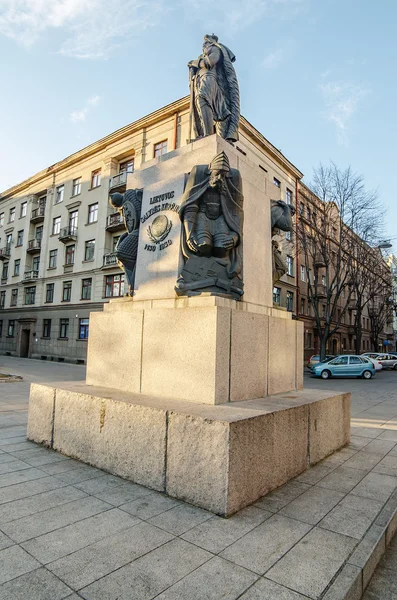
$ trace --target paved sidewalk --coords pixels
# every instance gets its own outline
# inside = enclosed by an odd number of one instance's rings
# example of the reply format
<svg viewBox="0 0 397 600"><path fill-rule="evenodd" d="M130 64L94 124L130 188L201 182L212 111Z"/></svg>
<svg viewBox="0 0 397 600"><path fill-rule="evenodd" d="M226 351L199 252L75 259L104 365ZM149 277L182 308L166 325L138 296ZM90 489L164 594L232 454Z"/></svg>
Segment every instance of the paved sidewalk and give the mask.
<svg viewBox="0 0 397 600"><path fill-rule="evenodd" d="M372 381L348 380L327 382L327 389L353 389L352 444L231 518L223 519L205 511L111 475L26 441L27 404L30 381L84 380L84 367L0 357L0 371L23 375L25 382L0 385L0 600L77 600L150 600L296 600L311 599L342 600L347 583L362 577L363 542L382 529L379 519L386 519L397 491L397 373L385 372ZM324 382L305 378L307 387L325 387Z"/></svg>

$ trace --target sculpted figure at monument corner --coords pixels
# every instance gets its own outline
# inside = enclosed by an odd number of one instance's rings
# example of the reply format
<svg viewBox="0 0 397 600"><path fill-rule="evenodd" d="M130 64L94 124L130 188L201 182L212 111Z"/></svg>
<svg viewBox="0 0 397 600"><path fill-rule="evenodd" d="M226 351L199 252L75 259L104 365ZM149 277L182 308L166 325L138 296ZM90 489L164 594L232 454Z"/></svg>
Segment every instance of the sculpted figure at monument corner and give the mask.
<svg viewBox="0 0 397 600"><path fill-rule="evenodd" d="M243 267L242 248L243 220L243 197L241 176L239 170L231 168L226 153L222 151L207 165L195 165L188 178L179 213L183 226L182 231L181 248L184 259L184 267L175 288L178 295L189 295L205 292L230 296L239 300L243 294L242 271Z"/></svg>
<svg viewBox="0 0 397 600"><path fill-rule="evenodd" d="M271 232L272 238L280 234L280 231L291 232L293 231L293 223L292 218L295 213L295 208L281 200L277 201L271 199ZM279 248L279 244L276 240L272 239L272 260L273 284L280 280L283 275L288 272L287 266L285 261Z"/></svg>
<svg viewBox="0 0 397 600"><path fill-rule="evenodd" d="M126 295L132 296L134 289L135 273L138 247L139 229L142 201L142 194L143 190L137 189L128 189L124 194L118 193L111 193L109 196L109 203L123 216L125 225L127 231L120 236L115 250L118 263L124 270L128 288Z"/></svg>
<svg viewBox="0 0 397 600"><path fill-rule="evenodd" d="M190 117L193 124L195 137L205 137L215 132L223 138L231 142L238 141L238 129L240 114L240 99L238 82L233 64L235 56L230 49L218 42L218 36L209 34L204 36L203 51L199 58L188 62L191 103L190 110Z"/></svg>

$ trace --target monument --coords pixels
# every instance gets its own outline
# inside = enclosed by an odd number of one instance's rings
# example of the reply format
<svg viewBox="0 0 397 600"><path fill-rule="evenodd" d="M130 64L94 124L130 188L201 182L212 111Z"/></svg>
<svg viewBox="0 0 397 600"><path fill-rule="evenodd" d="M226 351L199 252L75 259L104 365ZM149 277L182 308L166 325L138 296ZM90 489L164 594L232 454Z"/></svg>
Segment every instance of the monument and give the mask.
<svg viewBox="0 0 397 600"><path fill-rule="evenodd" d="M272 235L275 230L291 226L291 209L282 203L272 204L266 187L266 173L231 144L238 138L239 96L233 54L212 35L205 36L202 55L189 63L191 78L191 118L197 139L165 155L146 162L127 178L127 191L122 195L111 194L110 202L124 213L126 231L117 245L117 256L125 270L130 295L105 303L103 312L91 313L86 384L33 385L30 396L28 438L105 470L228 517L349 442L350 423L350 395L303 389L303 326L287 312L272 307L273 269Z"/></svg>

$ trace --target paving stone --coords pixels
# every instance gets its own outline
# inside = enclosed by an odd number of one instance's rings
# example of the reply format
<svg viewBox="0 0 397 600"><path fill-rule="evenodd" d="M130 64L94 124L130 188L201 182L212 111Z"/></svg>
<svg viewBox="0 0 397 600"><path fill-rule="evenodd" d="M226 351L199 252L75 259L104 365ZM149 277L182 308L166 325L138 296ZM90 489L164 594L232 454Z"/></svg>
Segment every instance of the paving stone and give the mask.
<svg viewBox="0 0 397 600"><path fill-rule="evenodd" d="M347 564L339 574L323 598L323 600L361 600L362 596L362 572L360 568Z"/></svg>
<svg viewBox="0 0 397 600"><path fill-rule="evenodd" d="M355 495L385 502L395 490L397 486L397 478L387 475L380 474L375 472L371 472L354 488L353 492Z"/></svg>
<svg viewBox="0 0 397 600"><path fill-rule="evenodd" d="M199 548L180 539L176 539L145 555L83 589L79 593L85 600L150 600L196 569L211 558L211 554Z"/></svg>
<svg viewBox="0 0 397 600"><path fill-rule="evenodd" d="M367 452L378 454L382 454L384 456L390 452L395 446L397 442L386 440L376 439L371 441L368 445L365 446L363 450Z"/></svg>
<svg viewBox="0 0 397 600"><path fill-rule="evenodd" d="M121 509L142 519L148 519L155 516L180 504L180 502L170 498L160 493L152 492L152 493L126 504L120 506Z"/></svg>
<svg viewBox="0 0 397 600"><path fill-rule="evenodd" d="M299 542L273 567L265 574L268 578L295 591L305 594L315 600L319 598L348 557L357 542L349 537L319 528L315 528Z"/></svg>
<svg viewBox="0 0 397 600"><path fill-rule="evenodd" d="M327 465L323 462L322 462L308 469L305 472L294 479L294 482L298 482L303 483L314 485L316 484L326 476L338 467L336 464L329 464Z"/></svg>
<svg viewBox="0 0 397 600"><path fill-rule="evenodd" d="M239 598L239 600L307 600L307 596L303 596L298 593L288 589L270 580L265 577L261 577L252 587Z"/></svg>
<svg viewBox="0 0 397 600"><path fill-rule="evenodd" d="M382 454L368 453L363 449L355 454L354 456L347 460L344 466L357 469L362 470L369 472L371 470L382 460L383 456Z"/></svg>
<svg viewBox="0 0 397 600"><path fill-rule="evenodd" d="M32 466L25 462L15 459L16 460L12 461L6 463L0 464L0 474L10 473L13 472L22 470L30 468Z"/></svg>
<svg viewBox="0 0 397 600"><path fill-rule="evenodd" d="M263 574L311 529L310 525L283 516L278 514L275 514L263 523L245 535L221 553L221 556L233 562L251 570L259 574Z"/></svg>
<svg viewBox="0 0 397 600"><path fill-rule="evenodd" d="M352 435L350 441L349 448L357 450L360 450L373 440L373 438L368 438L356 436Z"/></svg>
<svg viewBox="0 0 397 600"><path fill-rule="evenodd" d="M359 497L349 493L320 523L320 526L326 529L352 537L360 540L376 518L383 507L383 502L376 501L371 499Z"/></svg>
<svg viewBox="0 0 397 600"><path fill-rule="evenodd" d="M122 505L151 494L153 491L140 485L128 482L115 488L105 490L94 494L97 497L114 506L120 506Z"/></svg>
<svg viewBox="0 0 397 600"><path fill-rule="evenodd" d="M86 586L171 540L172 535L149 524L137 522L134 526L86 547L47 565L48 569L52 571L72 588L76 590Z"/></svg>
<svg viewBox="0 0 397 600"><path fill-rule="evenodd" d="M376 572L366 592L363 597L363 600L396 600L397 596L397 579L395 575L395 571L379 567Z"/></svg>
<svg viewBox="0 0 397 600"><path fill-rule="evenodd" d="M25 437L26 440L26 427L22 427L6 428L1 427L0 430L0 440L4 440L11 439L17 437Z"/></svg>
<svg viewBox="0 0 397 600"><path fill-rule="evenodd" d="M50 475L57 475L69 471L76 469L81 468L83 464L79 461L73 459L69 459L54 463L47 464L40 466L41 470Z"/></svg>
<svg viewBox="0 0 397 600"><path fill-rule="evenodd" d="M397 457L389 454L382 459L376 466L373 471L379 473L393 476L397 477Z"/></svg>
<svg viewBox="0 0 397 600"><path fill-rule="evenodd" d="M78 468L64 472L59 473L55 476L60 480L68 484L75 484L86 481L90 479L101 477L107 475L103 471L87 465L83 465Z"/></svg>
<svg viewBox="0 0 397 600"><path fill-rule="evenodd" d="M42 453L32 456L24 458L25 462L33 466L41 467L50 464L57 464L62 462L68 462L68 458L58 453L52 452L48 452L46 453Z"/></svg>
<svg viewBox="0 0 397 600"><path fill-rule="evenodd" d="M347 494L365 477L366 471L350 468L344 464L340 466L328 475L317 484L317 486L338 491Z"/></svg>
<svg viewBox="0 0 397 600"><path fill-rule="evenodd" d="M308 490L281 510L280 514L314 525L320 521L334 506L344 498L344 494L339 492L315 486Z"/></svg>
<svg viewBox="0 0 397 600"><path fill-rule="evenodd" d="M1 567L0 572L0 584L7 582L21 575L29 572L41 566L37 560L36 560L20 547L15 545L0 551L0 563Z"/></svg>
<svg viewBox="0 0 397 600"><path fill-rule="evenodd" d="M16 484L6 487L0 489L0 505L4 503L23 498L54 489L66 487L65 483L50 477L44 477L41 479L35 480L24 483Z"/></svg>
<svg viewBox="0 0 397 600"><path fill-rule="evenodd" d="M95 495L100 492L110 490L119 486L127 481L117 476L112 475L101 472L101 476L91 479L75 484L75 487L86 492L87 494Z"/></svg>
<svg viewBox="0 0 397 600"><path fill-rule="evenodd" d="M64 504L86 497L85 493L73 487L69 486L47 492L0 505L0 523L4 523L18 519L29 515L47 510L56 506Z"/></svg>
<svg viewBox="0 0 397 600"><path fill-rule="evenodd" d="M13 462L16 460L16 457L11 454L5 453L0 452L0 465L2 465L6 463Z"/></svg>
<svg viewBox="0 0 397 600"><path fill-rule="evenodd" d="M11 473L8 473L0 475L0 488L11 486L28 481L45 477L45 473L44 472L34 467Z"/></svg>
<svg viewBox="0 0 397 600"><path fill-rule="evenodd" d="M213 514L203 509L187 504L181 504L149 520L150 523L167 531L175 535L180 535L197 525L212 518Z"/></svg>
<svg viewBox="0 0 397 600"><path fill-rule="evenodd" d="M255 503L255 506L269 511L276 512L288 504L293 500L312 487L308 484L296 482L293 482L289 482L263 497Z"/></svg>
<svg viewBox="0 0 397 600"><path fill-rule="evenodd" d="M364 589L366 588L379 562L385 553L386 547L386 537L384 528L378 526L374 523L370 528L360 542L353 553L349 558L349 564L362 568L362 584Z"/></svg>
<svg viewBox="0 0 397 600"><path fill-rule="evenodd" d="M194 527L182 535L182 538L215 554L217 554L232 544L253 529L272 516L271 512L262 510L251 505L227 519L215 516L210 519Z"/></svg>
<svg viewBox="0 0 397 600"><path fill-rule="evenodd" d="M378 437L380 434L382 430L379 428L374 428L356 427L352 427L352 436L359 437L365 437L373 439ZM353 421L354 423L354 418Z"/></svg>
<svg viewBox="0 0 397 600"><path fill-rule="evenodd" d="M380 434L378 439L382 440L386 440L393 441L397 444L397 430L385 430L387 431L382 431L382 433Z"/></svg>
<svg viewBox="0 0 397 600"><path fill-rule="evenodd" d="M104 511L108 510L112 507L106 503L94 497L86 497L81 499L34 514L2 525L2 530L14 540L19 543L45 534Z"/></svg>
<svg viewBox="0 0 397 600"><path fill-rule="evenodd" d="M116 508L87 518L23 543L22 546L31 554L37 558L44 564L57 560L63 557L113 534L133 526L139 522L139 520Z"/></svg>
<svg viewBox="0 0 397 600"><path fill-rule="evenodd" d="M70 596L71 589L51 573L44 568L41 568L21 576L0 586L0 600L62 600Z"/></svg>
<svg viewBox="0 0 397 600"><path fill-rule="evenodd" d="M26 441L26 436L26 435L21 438L21 440L17 440L17 438L14 439L18 441L8 440L7 441L8 443L3 445L3 444L0 445L0 449L1 449L6 452L11 452L19 450L32 449L34 446L32 442L30 442ZM25 441L21 441L24 439Z"/></svg>
<svg viewBox="0 0 397 600"><path fill-rule="evenodd" d="M14 542L7 536L4 533L0 532L0 550L4 549L13 545L14 545Z"/></svg>
<svg viewBox="0 0 397 600"><path fill-rule="evenodd" d="M181 600L191 598L197 600L234 600L241 597L240 595L256 581L258 577L251 572L235 565L219 557L215 557L169 588L157 597L158 600Z"/></svg>

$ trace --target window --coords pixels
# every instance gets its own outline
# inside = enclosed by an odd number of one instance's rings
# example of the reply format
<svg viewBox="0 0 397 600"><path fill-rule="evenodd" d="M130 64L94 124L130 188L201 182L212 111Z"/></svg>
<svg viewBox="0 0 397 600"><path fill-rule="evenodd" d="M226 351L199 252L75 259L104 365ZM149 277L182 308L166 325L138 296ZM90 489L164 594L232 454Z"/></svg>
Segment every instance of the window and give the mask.
<svg viewBox="0 0 397 600"><path fill-rule="evenodd" d="M35 298L36 288L37 287L34 286L30 287L26 287L25 289L25 293L24 304L27 305L31 305L35 303Z"/></svg>
<svg viewBox="0 0 397 600"><path fill-rule="evenodd" d="M287 231L285 235L286 240L291 241L292 239L292 233L291 231Z"/></svg>
<svg viewBox="0 0 397 600"><path fill-rule="evenodd" d="M72 265L74 264L75 256L75 246L74 244L72 245L66 246L65 253L65 265Z"/></svg>
<svg viewBox="0 0 397 600"><path fill-rule="evenodd" d="M24 230L19 230L17 234L17 240L16 247L22 246L23 244L23 236Z"/></svg>
<svg viewBox="0 0 397 600"><path fill-rule="evenodd" d="M15 333L15 320L9 320L8 323L8 337L14 337Z"/></svg>
<svg viewBox="0 0 397 600"><path fill-rule="evenodd" d="M91 298L92 282L92 278L82 279L81 299L82 300L90 300Z"/></svg>
<svg viewBox="0 0 397 600"><path fill-rule="evenodd" d="M339 357L329 362L329 364L336 365L347 365L348 363L348 357L346 356L341 356L343 357Z"/></svg>
<svg viewBox="0 0 397 600"><path fill-rule="evenodd" d="M15 288L11 290L11 297L10 306L17 306L18 293L18 289L16 288Z"/></svg>
<svg viewBox="0 0 397 600"><path fill-rule="evenodd" d="M89 323L89 319L87 318L82 318L84 319L79 319L79 339L88 339Z"/></svg>
<svg viewBox="0 0 397 600"><path fill-rule="evenodd" d="M280 305L281 301L281 288L277 287L273 287L273 303L279 305Z"/></svg>
<svg viewBox="0 0 397 600"><path fill-rule="evenodd" d="M278 179L274 177L273 180L274 185L279 188L281 188L281 183Z"/></svg>
<svg viewBox="0 0 397 600"><path fill-rule="evenodd" d="M69 302L71 299L72 281L65 281L67 282L63 282L63 286L62 301L65 302Z"/></svg>
<svg viewBox="0 0 397 600"><path fill-rule="evenodd" d="M57 265L57 249L52 249L54 250L50 250L49 255L49 269L55 269Z"/></svg>
<svg viewBox="0 0 397 600"><path fill-rule="evenodd" d="M313 334L309 333L307 335L307 346L308 348L312 348L312 335Z"/></svg>
<svg viewBox="0 0 397 600"><path fill-rule="evenodd" d="M325 287L326 283L326 276L324 275L322 275L321 280L322 285L324 285Z"/></svg>
<svg viewBox="0 0 397 600"><path fill-rule="evenodd" d="M50 338L51 330L51 319L44 319L43 322L43 328L42 337L45 338Z"/></svg>
<svg viewBox="0 0 397 600"><path fill-rule="evenodd" d="M9 214L9 223L14 222L15 218L15 207L14 207L10 209Z"/></svg>
<svg viewBox="0 0 397 600"><path fill-rule="evenodd" d="M301 280L302 282L306 282L306 269L305 265L301 265L300 268L300 274Z"/></svg>
<svg viewBox="0 0 397 600"><path fill-rule="evenodd" d="M287 311L292 312L293 312L294 306L294 296L293 292L289 291L287 291L286 294L286 305Z"/></svg>
<svg viewBox="0 0 397 600"><path fill-rule="evenodd" d="M311 305L310 300L308 300L307 309L307 316L311 316L311 307L312 309Z"/></svg>
<svg viewBox="0 0 397 600"><path fill-rule="evenodd" d="M70 231L73 235L74 234L77 232L78 218L78 211L73 211L69 213L69 225Z"/></svg>
<svg viewBox="0 0 397 600"><path fill-rule="evenodd" d="M101 169L97 169L91 173L91 189L94 188L99 187L101 184Z"/></svg>
<svg viewBox="0 0 397 600"><path fill-rule="evenodd" d="M124 274L119 274L117 275L110 275L105 277L105 298L114 297L118 297L123 296L124 292Z"/></svg>
<svg viewBox="0 0 397 600"><path fill-rule="evenodd" d="M288 205L292 205L293 201L293 193L290 189L286 188L286 202Z"/></svg>
<svg viewBox="0 0 397 600"><path fill-rule="evenodd" d="M82 178L80 177L75 179L74 178L72 185L72 196L75 196L80 194L81 192L81 186Z"/></svg>
<svg viewBox="0 0 397 600"><path fill-rule="evenodd" d="M3 227L4 225L4 213L0 213L0 227Z"/></svg>
<svg viewBox="0 0 397 600"><path fill-rule="evenodd" d="M287 255L286 259L287 269L287 274L291 276L295 275L294 274L294 262L292 257L288 255Z"/></svg>
<svg viewBox="0 0 397 600"><path fill-rule="evenodd" d="M25 201L21 203L20 218L21 216L21 218L26 216L27 212L27 202Z"/></svg>
<svg viewBox="0 0 397 600"><path fill-rule="evenodd" d="M300 311L304 316L305 312L305 299L303 298L301 298L301 309Z"/></svg>
<svg viewBox="0 0 397 600"><path fill-rule="evenodd" d="M62 339L66 339L68 338L69 324L69 319L65 318L61 319L60 320L60 336L58 336Z"/></svg>
<svg viewBox="0 0 397 600"><path fill-rule="evenodd" d="M40 262L40 256L37 256L36 258L35 256L32 262L32 270L37 273L39 272Z"/></svg>
<svg viewBox="0 0 397 600"><path fill-rule="evenodd" d="M116 250L117 245L120 238L120 236L114 236L112 240L112 252L115 252Z"/></svg>
<svg viewBox="0 0 397 600"><path fill-rule="evenodd" d="M5 307L6 291L4 290L0 292L0 309L4 309Z"/></svg>
<svg viewBox="0 0 397 600"><path fill-rule="evenodd" d="M132 158L120 164L119 165L119 173L133 173L134 171L134 159Z"/></svg>
<svg viewBox="0 0 397 600"><path fill-rule="evenodd" d="M313 283L312 272L312 270L310 269L308 269L308 281L311 283Z"/></svg>
<svg viewBox="0 0 397 600"><path fill-rule="evenodd" d="M0 320L0 337L2 337L3 329L3 320Z"/></svg>
<svg viewBox="0 0 397 600"><path fill-rule="evenodd" d="M12 234L10 233L11 234L7 234L6 239L6 246L9 251L10 251L10 249L12 241Z"/></svg>
<svg viewBox="0 0 397 600"><path fill-rule="evenodd" d="M43 235L43 226L37 226L35 232L35 239L37 240L41 240Z"/></svg>
<svg viewBox="0 0 397 600"><path fill-rule="evenodd" d="M20 272L20 265L21 261L20 259L16 259L14 262L14 276L19 276Z"/></svg>
<svg viewBox="0 0 397 600"><path fill-rule="evenodd" d="M361 357L353 356L348 357L350 358L349 363L352 364L361 364L363 361L359 358Z"/></svg>
<svg viewBox="0 0 397 600"><path fill-rule="evenodd" d="M310 221L311 219L311 210L308 206L307 208L307 220Z"/></svg>
<svg viewBox="0 0 397 600"><path fill-rule="evenodd" d="M97 203L90 205L88 208L88 223L90 224L98 221L98 203Z"/></svg>
<svg viewBox="0 0 397 600"><path fill-rule="evenodd" d="M90 240L85 242L85 255L84 261L89 261L94 260L95 244L95 240Z"/></svg>
<svg viewBox="0 0 397 600"><path fill-rule="evenodd" d="M64 198L64 185L61 185L56 188L56 194L55 203L58 204L62 202Z"/></svg>
<svg viewBox="0 0 397 600"><path fill-rule="evenodd" d="M299 212L299 213L302 217L304 214L304 204L302 203L300 203Z"/></svg>
<svg viewBox="0 0 397 600"><path fill-rule="evenodd" d="M3 266L2 274L1 279L3 280L7 280L8 277L9 263L4 263Z"/></svg>
<svg viewBox="0 0 397 600"><path fill-rule="evenodd" d="M334 226L332 229L332 236L335 240L337 236L337 230Z"/></svg>
<svg viewBox="0 0 397 600"><path fill-rule="evenodd" d="M50 283L46 285L46 303L53 303L54 293L54 283Z"/></svg>
<svg viewBox="0 0 397 600"><path fill-rule="evenodd" d="M167 140L164 140L154 145L154 157L156 158L167 153Z"/></svg>
<svg viewBox="0 0 397 600"><path fill-rule="evenodd" d="M326 305L324 304L322 304L322 317L325 317L326 313Z"/></svg>
<svg viewBox="0 0 397 600"><path fill-rule="evenodd" d="M52 234L55 235L59 234L60 232L61 217L60 216L58 217L53 218Z"/></svg>

